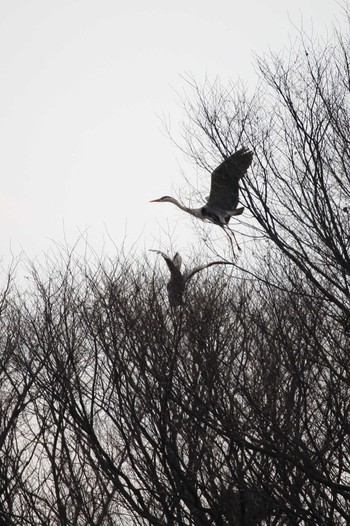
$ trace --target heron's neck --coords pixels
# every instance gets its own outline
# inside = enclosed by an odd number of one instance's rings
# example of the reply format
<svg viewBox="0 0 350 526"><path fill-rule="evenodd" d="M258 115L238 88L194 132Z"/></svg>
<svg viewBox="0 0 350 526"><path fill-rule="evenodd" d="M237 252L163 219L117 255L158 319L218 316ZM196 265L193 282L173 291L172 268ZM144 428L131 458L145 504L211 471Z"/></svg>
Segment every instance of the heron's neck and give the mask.
<svg viewBox="0 0 350 526"><path fill-rule="evenodd" d="M201 208L190 208L183 205L178 201L175 199L173 199L173 204L174 204L179 208L184 211L196 217L202 218Z"/></svg>

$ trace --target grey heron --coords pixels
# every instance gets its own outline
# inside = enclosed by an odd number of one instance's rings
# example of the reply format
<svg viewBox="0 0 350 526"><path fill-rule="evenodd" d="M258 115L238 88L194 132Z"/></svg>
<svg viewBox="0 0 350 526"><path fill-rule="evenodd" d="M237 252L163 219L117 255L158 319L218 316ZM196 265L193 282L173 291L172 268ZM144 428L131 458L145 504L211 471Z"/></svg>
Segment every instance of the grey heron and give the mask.
<svg viewBox="0 0 350 526"><path fill-rule="evenodd" d="M176 199L170 196L164 196L158 199L155 199L149 202L168 202L172 203L182 210L202 220L208 220L217 225L223 228L227 227L230 232L234 233L229 229L228 224L232 216L236 216L243 213L244 207L237 208L239 200L239 182L246 172L252 162L253 152L246 148L241 148L224 160L211 174L211 185L210 194L206 204L199 208L190 208L183 205Z"/></svg>
<svg viewBox="0 0 350 526"><path fill-rule="evenodd" d="M183 296L186 285L191 278L197 273L213 265L232 264L231 262L217 261L211 262L204 265L198 266L187 272L181 272L182 258L177 252L172 259L168 255L161 251L151 249L150 251L160 254L162 256L166 263L170 272L170 279L167 284L167 287L169 302L172 307L183 306Z"/></svg>

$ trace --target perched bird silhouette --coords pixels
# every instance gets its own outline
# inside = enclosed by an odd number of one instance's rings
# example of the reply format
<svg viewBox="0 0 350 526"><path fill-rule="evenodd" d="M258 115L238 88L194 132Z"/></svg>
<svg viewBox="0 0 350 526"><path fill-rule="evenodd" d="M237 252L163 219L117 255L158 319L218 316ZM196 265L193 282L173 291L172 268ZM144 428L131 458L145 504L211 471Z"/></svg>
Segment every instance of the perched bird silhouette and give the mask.
<svg viewBox="0 0 350 526"><path fill-rule="evenodd" d="M208 220L222 227L227 226L232 216L243 214L244 207L237 208L239 200L239 182L246 172L252 162L253 154L249 149L242 148L225 159L211 174L211 185L210 194L206 204L199 208L190 208L183 205L177 200L170 196L164 196L158 199L155 199L149 202L168 202L172 203L182 210L194 216L203 220Z"/></svg>
<svg viewBox="0 0 350 526"><path fill-rule="evenodd" d="M178 252L174 256L172 260L168 255L161 251L151 249L150 251L160 254L162 256L166 263L170 272L170 279L167 284L168 297L171 307L178 307L184 305L183 297L186 285L191 278L197 273L213 265L232 264L231 262L215 261L204 265L198 266L191 270L186 272L181 272L182 259Z"/></svg>

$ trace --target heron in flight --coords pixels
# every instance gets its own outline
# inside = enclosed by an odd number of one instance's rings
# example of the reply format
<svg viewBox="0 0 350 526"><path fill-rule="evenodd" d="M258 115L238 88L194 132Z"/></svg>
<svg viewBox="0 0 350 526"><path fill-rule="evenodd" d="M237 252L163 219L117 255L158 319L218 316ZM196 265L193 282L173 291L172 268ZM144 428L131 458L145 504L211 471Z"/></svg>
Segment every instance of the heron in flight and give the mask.
<svg viewBox="0 0 350 526"><path fill-rule="evenodd" d="M197 273L211 266L221 264L233 264L229 262L216 261L200 266L186 272L181 273L182 258L177 252L172 259L166 254L161 251L151 249L150 251L160 254L162 256L166 263L170 272L170 279L167 284L168 296L171 307L183 306L183 296L186 285L191 278Z"/></svg>
<svg viewBox="0 0 350 526"><path fill-rule="evenodd" d="M211 174L211 185L210 194L206 204L199 208L190 208L183 205L176 199L170 196L164 196L150 202L168 202L172 203L182 210L202 220L208 220L224 229L226 234L226 227L233 235L233 232L229 229L228 224L232 216L236 216L243 213L244 207L237 208L239 200L239 182L246 172L252 162L253 152L244 147L237 151L225 159Z"/></svg>

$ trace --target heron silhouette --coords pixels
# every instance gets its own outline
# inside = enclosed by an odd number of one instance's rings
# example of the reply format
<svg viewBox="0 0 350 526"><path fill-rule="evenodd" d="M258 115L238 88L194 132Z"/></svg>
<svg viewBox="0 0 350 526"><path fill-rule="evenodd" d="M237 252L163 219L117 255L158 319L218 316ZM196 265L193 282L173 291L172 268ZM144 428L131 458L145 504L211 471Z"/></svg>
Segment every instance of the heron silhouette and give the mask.
<svg viewBox="0 0 350 526"><path fill-rule="evenodd" d="M193 208L187 207L182 204L176 199L170 196L164 196L160 198L149 201L152 202L168 202L173 204L185 212L202 220L207 220L223 228L226 234L229 235L227 230L235 237L233 232L228 225L232 216L236 216L243 213L244 207L237 208L239 201L239 182L242 178L251 164L253 156L253 152L246 148L242 148L237 151L225 159L211 174L211 186L209 196L205 205L199 208ZM237 248L240 250L236 240Z"/></svg>
<svg viewBox="0 0 350 526"><path fill-rule="evenodd" d="M188 271L181 272L182 258L177 251L173 258L170 257L162 251L150 249L150 251L160 254L162 256L166 263L170 272L170 279L167 284L169 303L171 307L178 307L184 304L183 296L185 291L185 288L190 279L196 274L201 271L214 265L232 265L232 262L215 261L196 267Z"/></svg>

